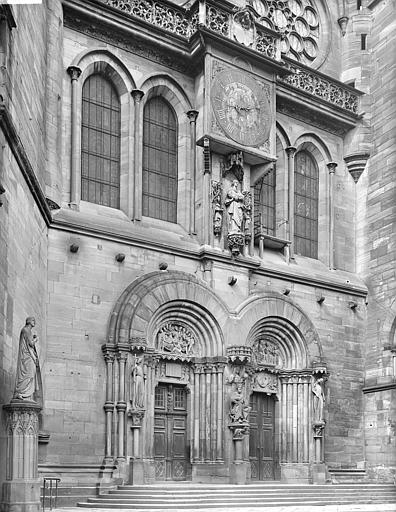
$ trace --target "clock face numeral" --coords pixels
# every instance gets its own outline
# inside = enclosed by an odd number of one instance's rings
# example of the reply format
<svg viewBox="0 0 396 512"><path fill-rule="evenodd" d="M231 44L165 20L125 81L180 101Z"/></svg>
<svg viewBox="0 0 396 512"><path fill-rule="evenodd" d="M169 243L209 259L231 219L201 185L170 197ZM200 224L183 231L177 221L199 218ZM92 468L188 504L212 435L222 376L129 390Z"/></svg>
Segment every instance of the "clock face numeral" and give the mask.
<svg viewBox="0 0 396 512"><path fill-rule="evenodd" d="M211 92L212 104L216 119L227 136L244 145L257 146L263 143L268 136L271 120L271 113L270 104L263 87L250 75L237 70L231 71L227 70L221 72L215 77Z"/></svg>

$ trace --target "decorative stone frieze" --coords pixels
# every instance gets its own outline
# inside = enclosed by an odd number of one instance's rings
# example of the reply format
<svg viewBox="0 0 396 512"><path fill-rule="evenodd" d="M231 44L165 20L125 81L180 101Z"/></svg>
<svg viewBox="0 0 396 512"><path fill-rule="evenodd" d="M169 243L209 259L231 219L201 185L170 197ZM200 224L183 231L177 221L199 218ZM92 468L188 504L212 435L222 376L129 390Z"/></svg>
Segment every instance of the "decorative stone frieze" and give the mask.
<svg viewBox="0 0 396 512"><path fill-rule="evenodd" d="M313 96L354 114L358 114L358 94L349 88L340 83L323 76L313 71L301 67L296 64L289 61L288 68L291 73L283 76L278 76L278 80L282 83L303 91Z"/></svg>

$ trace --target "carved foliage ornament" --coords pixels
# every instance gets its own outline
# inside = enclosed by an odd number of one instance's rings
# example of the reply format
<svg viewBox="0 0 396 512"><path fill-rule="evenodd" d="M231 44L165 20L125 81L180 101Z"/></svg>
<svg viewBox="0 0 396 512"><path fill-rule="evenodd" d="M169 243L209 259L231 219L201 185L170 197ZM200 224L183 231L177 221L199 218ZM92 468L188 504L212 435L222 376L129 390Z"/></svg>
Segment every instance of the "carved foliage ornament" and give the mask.
<svg viewBox="0 0 396 512"><path fill-rule="evenodd" d="M156 345L158 350L162 352L177 355L191 356L194 355L194 346L196 343L196 339L194 334L187 326L173 322L169 322L161 327L157 335L157 341Z"/></svg>

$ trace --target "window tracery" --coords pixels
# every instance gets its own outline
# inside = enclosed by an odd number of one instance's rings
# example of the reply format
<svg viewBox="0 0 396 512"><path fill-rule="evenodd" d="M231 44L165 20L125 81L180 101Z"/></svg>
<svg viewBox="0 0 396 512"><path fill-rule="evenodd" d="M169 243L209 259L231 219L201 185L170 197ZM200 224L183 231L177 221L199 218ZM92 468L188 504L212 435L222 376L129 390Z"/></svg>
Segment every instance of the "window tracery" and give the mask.
<svg viewBox="0 0 396 512"><path fill-rule="evenodd" d="M253 0L252 4L259 17L258 21L264 26L282 34L281 43L281 53L299 61L305 64L309 64L314 61L318 54L319 50L320 23L318 11L311 0Z"/></svg>

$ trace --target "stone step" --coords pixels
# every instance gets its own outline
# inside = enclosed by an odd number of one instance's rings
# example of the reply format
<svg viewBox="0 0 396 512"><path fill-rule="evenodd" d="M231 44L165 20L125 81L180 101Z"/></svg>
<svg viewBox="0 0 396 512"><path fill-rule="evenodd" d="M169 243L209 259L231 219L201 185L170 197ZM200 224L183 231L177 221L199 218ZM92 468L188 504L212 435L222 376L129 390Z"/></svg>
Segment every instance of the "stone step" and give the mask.
<svg viewBox="0 0 396 512"><path fill-rule="evenodd" d="M212 485L208 486L200 484L182 484L135 486L120 486L106 494L88 498L86 502L79 502L78 507L89 508L133 510L137 509L167 511L171 509L184 510L192 510L205 508L230 509L249 507L265 507L303 505L308 506L354 504L381 504L396 503L396 487L390 484L314 485L300 485L273 483L272 485L260 484L239 486L233 485Z"/></svg>

